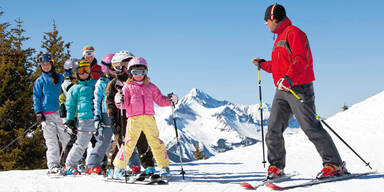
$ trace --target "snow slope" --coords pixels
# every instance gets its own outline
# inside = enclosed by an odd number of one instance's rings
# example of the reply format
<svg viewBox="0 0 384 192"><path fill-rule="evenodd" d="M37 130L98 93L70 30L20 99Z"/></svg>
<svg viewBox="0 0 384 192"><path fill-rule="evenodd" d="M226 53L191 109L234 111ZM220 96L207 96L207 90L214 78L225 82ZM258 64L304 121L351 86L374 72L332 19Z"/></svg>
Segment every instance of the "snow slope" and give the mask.
<svg viewBox="0 0 384 192"><path fill-rule="evenodd" d="M210 191L243 191L239 184L244 181L256 184L265 176L265 169L262 164L262 149L259 142L250 146L237 148L217 155L205 160L184 163L184 169L187 174L184 182L181 178L179 164L171 164L174 181L164 186L145 186L115 183L106 183L99 177L88 176L68 177L56 179L48 178L45 174L47 170L15 171L0 172L0 192L27 191L33 191L46 192L55 191L59 192L66 191L82 192L87 191L91 192L106 191L132 191L136 192L147 191L161 191L172 192L181 191L185 192ZM364 158L371 163L371 166L380 172L375 175L366 176L356 179L332 183L323 184L306 188L298 188L289 191L315 191L319 192L342 191L354 192L361 191L383 191L384 183L384 155L382 147L384 143L384 132L382 131L384 123L384 91L375 96L353 106L349 110L337 114L325 121L338 133ZM313 178L322 167L320 159L314 147L308 140L300 129L288 129L285 134L287 153L287 163L286 172L298 171L301 175L295 176L296 180L289 183L300 182ZM359 159L336 138L333 138L343 158L347 163L350 172L361 172L370 170ZM257 191L271 191L265 187L261 187Z"/></svg>

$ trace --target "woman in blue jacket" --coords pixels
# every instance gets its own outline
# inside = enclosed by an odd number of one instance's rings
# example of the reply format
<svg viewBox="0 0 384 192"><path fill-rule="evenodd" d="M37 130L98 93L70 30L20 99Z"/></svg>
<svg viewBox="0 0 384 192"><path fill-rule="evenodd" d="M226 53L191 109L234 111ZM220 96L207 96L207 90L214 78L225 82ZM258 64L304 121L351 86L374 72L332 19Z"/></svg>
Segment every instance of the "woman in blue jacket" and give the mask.
<svg viewBox="0 0 384 192"><path fill-rule="evenodd" d="M91 68L89 62L85 60L82 60L73 67L73 71L77 76L78 82L69 90L67 100L66 98L67 120L65 124L67 132L73 134L77 132L77 139L75 143L71 149L66 160L66 175L76 175L80 173L77 169L80 160L92 137L92 134L95 130L93 116L93 88L96 80L90 79ZM78 126L75 126L75 113L78 121Z"/></svg>
<svg viewBox="0 0 384 192"><path fill-rule="evenodd" d="M50 54L43 54L38 57L38 62L41 69L43 73L35 82L33 88L33 93L34 109L36 116L37 120L42 126L43 134L47 148L46 156L47 160L47 165L49 169L48 174L59 175L63 173L60 164L60 149L58 139L61 143L63 148L65 148L70 138L70 136L64 131L64 127L60 118L59 111L59 96L61 84L63 83L64 77L60 74L56 73L55 69L53 65L53 60Z"/></svg>

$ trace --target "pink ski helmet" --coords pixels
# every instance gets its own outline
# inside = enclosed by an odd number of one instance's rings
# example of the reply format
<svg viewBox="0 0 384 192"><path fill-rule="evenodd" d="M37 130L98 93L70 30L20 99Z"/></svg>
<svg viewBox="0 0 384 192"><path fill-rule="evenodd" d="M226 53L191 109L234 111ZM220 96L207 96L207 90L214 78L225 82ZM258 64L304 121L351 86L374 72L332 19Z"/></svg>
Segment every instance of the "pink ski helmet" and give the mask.
<svg viewBox="0 0 384 192"><path fill-rule="evenodd" d="M139 65L144 66L148 69L148 67L147 63L145 59L141 57L133 57L129 62L127 67L129 71L131 68L131 67Z"/></svg>
<svg viewBox="0 0 384 192"><path fill-rule="evenodd" d="M109 68L111 67L111 63L112 63L111 61L114 55L115 54L108 54L104 56L103 57L101 63L102 64L101 67L103 73L107 73Z"/></svg>

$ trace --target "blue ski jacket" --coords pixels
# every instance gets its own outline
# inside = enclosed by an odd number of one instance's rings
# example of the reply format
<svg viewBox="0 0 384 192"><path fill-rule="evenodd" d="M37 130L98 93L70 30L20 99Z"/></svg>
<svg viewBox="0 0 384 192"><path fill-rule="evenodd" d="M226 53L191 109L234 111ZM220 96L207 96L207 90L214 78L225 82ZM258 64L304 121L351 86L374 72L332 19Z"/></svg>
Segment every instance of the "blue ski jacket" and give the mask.
<svg viewBox="0 0 384 192"><path fill-rule="evenodd" d="M102 76L96 83L95 85L94 98L93 102L94 106L94 118L96 118L96 116L100 116L101 118L101 113L107 113L106 96L106 87L107 85L110 81L110 79Z"/></svg>
<svg viewBox="0 0 384 192"><path fill-rule="evenodd" d="M52 73L42 73L42 75L36 79L36 80L33 87L33 93L34 109L35 113L47 113L54 112L58 110L59 110L59 97L61 84L63 83L64 79L63 75L59 74L58 73L59 78L59 82L55 85L53 84L52 79Z"/></svg>

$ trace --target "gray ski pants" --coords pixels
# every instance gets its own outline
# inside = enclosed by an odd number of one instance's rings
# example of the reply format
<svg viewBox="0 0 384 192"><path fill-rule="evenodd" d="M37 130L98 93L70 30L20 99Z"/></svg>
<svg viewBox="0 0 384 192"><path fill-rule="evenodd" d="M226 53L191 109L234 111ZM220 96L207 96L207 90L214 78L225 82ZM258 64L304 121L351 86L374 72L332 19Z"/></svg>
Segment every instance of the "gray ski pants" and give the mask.
<svg viewBox="0 0 384 192"><path fill-rule="evenodd" d="M62 125L62 121L59 115L59 114L58 110L57 112L50 114L44 115L45 117L45 121L41 123L42 125L43 134L47 148L46 154L47 162L47 166L50 170L52 167L59 166L60 164L60 149L58 141L60 141L63 149L65 149L66 146L70 139L70 135L64 131L64 126Z"/></svg>
<svg viewBox="0 0 384 192"><path fill-rule="evenodd" d="M339 165L343 162L331 137L322 126L320 121L316 119L312 111L303 105L307 105L315 112L315 99L313 85L311 82L309 84L294 86L292 89L296 94L304 100L304 104L297 100L295 96L288 92L277 90L276 91L272 105L272 110L269 118L268 127L268 131L266 135L266 143L268 151L268 160L270 164L282 169L285 167L286 159L286 153L283 134L288 125L289 120L294 114L301 128L308 138L315 146L324 164L329 163Z"/></svg>
<svg viewBox="0 0 384 192"><path fill-rule="evenodd" d="M111 123L109 118L106 113L102 113L101 116L103 124L107 126L103 128L102 135L99 135L96 137L97 141L88 159L87 167L89 168L93 168L97 166L100 167L108 149L110 146L112 138L112 134L113 134L112 130L110 126Z"/></svg>
<svg viewBox="0 0 384 192"><path fill-rule="evenodd" d="M94 123L93 119L88 119L84 120L79 120L78 123L77 139L70 151L69 153L65 164L67 169L72 168L77 169L78 163L79 165L79 160L82 158L85 151L92 137L93 133L95 130Z"/></svg>

